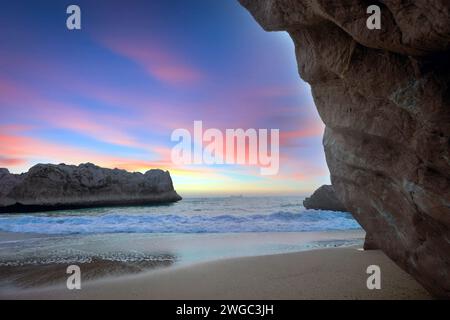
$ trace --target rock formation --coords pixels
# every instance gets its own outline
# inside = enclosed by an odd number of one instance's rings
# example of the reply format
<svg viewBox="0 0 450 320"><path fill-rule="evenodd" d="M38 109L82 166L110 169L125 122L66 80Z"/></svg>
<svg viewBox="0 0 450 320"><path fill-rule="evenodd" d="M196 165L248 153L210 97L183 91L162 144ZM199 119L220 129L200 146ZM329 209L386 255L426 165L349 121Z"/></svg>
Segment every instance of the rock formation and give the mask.
<svg viewBox="0 0 450 320"><path fill-rule="evenodd" d="M0 212L26 212L103 206L126 205L140 205L167 202L174 202L182 199L174 189L169 172L160 170L150 170L145 173L130 173L124 170L102 168L88 163L77 166L69 165L38 164L34 166L26 173L18 175L12 174L6 169L0 169Z"/></svg>
<svg viewBox="0 0 450 320"><path fill-rule="evenodd" d="M346 212L348 211L345 207L336 196L333 186L329 185L323 185L314 192L311 196L306 198L303 202L304 207L307 209L314 209L323 210L340 211Z"/></svg>
<svg viewBox="0 0 450 320"><path fill-rule="evenodd" d="M286 30L295 42L299 75L311 85L317 109L326 126L323 142L332 182L338 197L371 236L373 242L401 267L412 275L426 288L437 297L450 298L450 0L391 0L375 1L381 9L381 30L370 30L366 27L368 2L360 0L239 0L267 31Z"/></svg>

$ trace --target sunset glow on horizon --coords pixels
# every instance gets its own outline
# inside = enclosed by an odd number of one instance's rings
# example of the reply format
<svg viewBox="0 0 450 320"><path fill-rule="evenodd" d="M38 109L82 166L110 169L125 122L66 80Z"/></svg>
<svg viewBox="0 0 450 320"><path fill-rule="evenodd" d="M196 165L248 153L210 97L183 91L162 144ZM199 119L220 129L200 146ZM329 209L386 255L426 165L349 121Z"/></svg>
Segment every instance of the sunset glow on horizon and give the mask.
<svg viewBox="0 0 450 320"><path fill-rule="evenodd" d="M293 43L286 33L269 33L264 31L237 1L219 0L171 1L104 1L76 1L82 11L82 30L70 31L65 27L67 1L30 2L26 5L10 3L2 5L0 40L0 165L15 173L24 172L37 163L56 163L77 164L89 162L104 167L143 172L156 167L170 172L176 189L181 195L280 194L305 194L330 181L322 146L323 125L314 106L309 87L298 76ZM280 172L273 176L262 176L257 165L175 165L171 159L171 150L176 143L171 140L171 133L178 128L191 130L196 120L201 120L206 128L230 129L280 129Z"/></svg>

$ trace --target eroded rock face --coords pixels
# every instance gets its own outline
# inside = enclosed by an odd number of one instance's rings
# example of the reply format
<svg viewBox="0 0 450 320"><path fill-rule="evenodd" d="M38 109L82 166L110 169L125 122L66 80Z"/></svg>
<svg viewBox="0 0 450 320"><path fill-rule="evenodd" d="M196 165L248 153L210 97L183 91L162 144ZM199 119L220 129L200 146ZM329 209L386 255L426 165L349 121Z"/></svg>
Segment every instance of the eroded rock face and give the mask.
<svg viewBox="0 0 450 320"><path fill-rule="evenodd" d="M450 55L450 0L390 0L378 1L382 13L381 30L369 30L366 26L368 1L359 0L239 0L266 30L287 30L295 43L299 72L302 78L311 84L316 106L326 126L323 142L333 185L339 198L370 235L372 245L379 247L392 259L413 276L437 297L450 297Z"/></svg>
<svg viewBox="0 0 450 320"><path fill-rule="evenodd" d="M327 210L334 211L340 211L344 212L348 211L341 202L336 196L333 186L329 185L323 185L316 190L311 196L306 198L303 202L303 206L307 209Z"/></svg>
<svg viewBox="0 0 450 320"><path fill-rule="evenodd" d="M18 212L52 210L59 209L119 205L136 205L178 201L182 198L175 192L169 172L160 170L150 170L145 173L130 173L124 170L102 168L88 163L77 166L67 165L39 164L33 167L26 173L18 175L11 174L5 169L0 169L0 212Z"/></svg>

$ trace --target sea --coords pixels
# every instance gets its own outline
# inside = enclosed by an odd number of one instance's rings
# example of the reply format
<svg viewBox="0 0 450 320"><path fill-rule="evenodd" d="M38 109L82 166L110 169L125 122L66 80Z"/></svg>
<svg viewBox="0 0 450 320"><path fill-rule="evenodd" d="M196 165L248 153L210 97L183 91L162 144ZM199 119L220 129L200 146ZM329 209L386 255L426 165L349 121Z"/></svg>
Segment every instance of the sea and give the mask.
<svg viewBox="0 0 450 320"><path fill-rule="evenodd" d="M274 232L297 232L343 230L349 230L361 228L349 213L320 210L308 210L303 207L301 199L294 197L248 197L232 196L225 197L187 198L173 204L149 206L84 209L28 214L12 214L0 216L0 231L54 235L93 234L126 233L180 233L187 234L210 233Z"/></svg>
<svg viewBox="0 0 450 320"><path fill-rule="evenodd" d="M260 196L250 197L232 196L228 197L191 197L169 205L159 205L71 210L21 214L1 214L0 219L0 283L16 281L25 286L36 283L35 266L41 266L40 274L45 275L55 266L72 264L106 266L108 270L139 271L162 266L182 265L234 257L286 253L323 248L362 245L364 232L350 213L305 209L302 204L303 198L291 196ZM98 270L94 268L93 275L98 274Z"/></svg>

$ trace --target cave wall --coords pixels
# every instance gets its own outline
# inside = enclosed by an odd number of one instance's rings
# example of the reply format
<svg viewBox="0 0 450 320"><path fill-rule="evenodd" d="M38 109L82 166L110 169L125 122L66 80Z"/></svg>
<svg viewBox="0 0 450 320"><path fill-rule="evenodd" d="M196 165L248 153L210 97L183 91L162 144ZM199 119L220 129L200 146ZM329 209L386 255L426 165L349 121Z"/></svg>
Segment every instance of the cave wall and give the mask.
<svg viewBox="0 0 450 320"><path fill-rule="evenodd" d="M437 297L450 299L450 0L391 0L379 1L345 0L239 0L266 31L287 31L295 43L299 74L311 87L317 109L326 127L323 143L332 183L338 196L370 236L372 244L382 249L387 255ZM381 30L370 30L366 27L367 7L376 3L381 9Z"/></svg>

